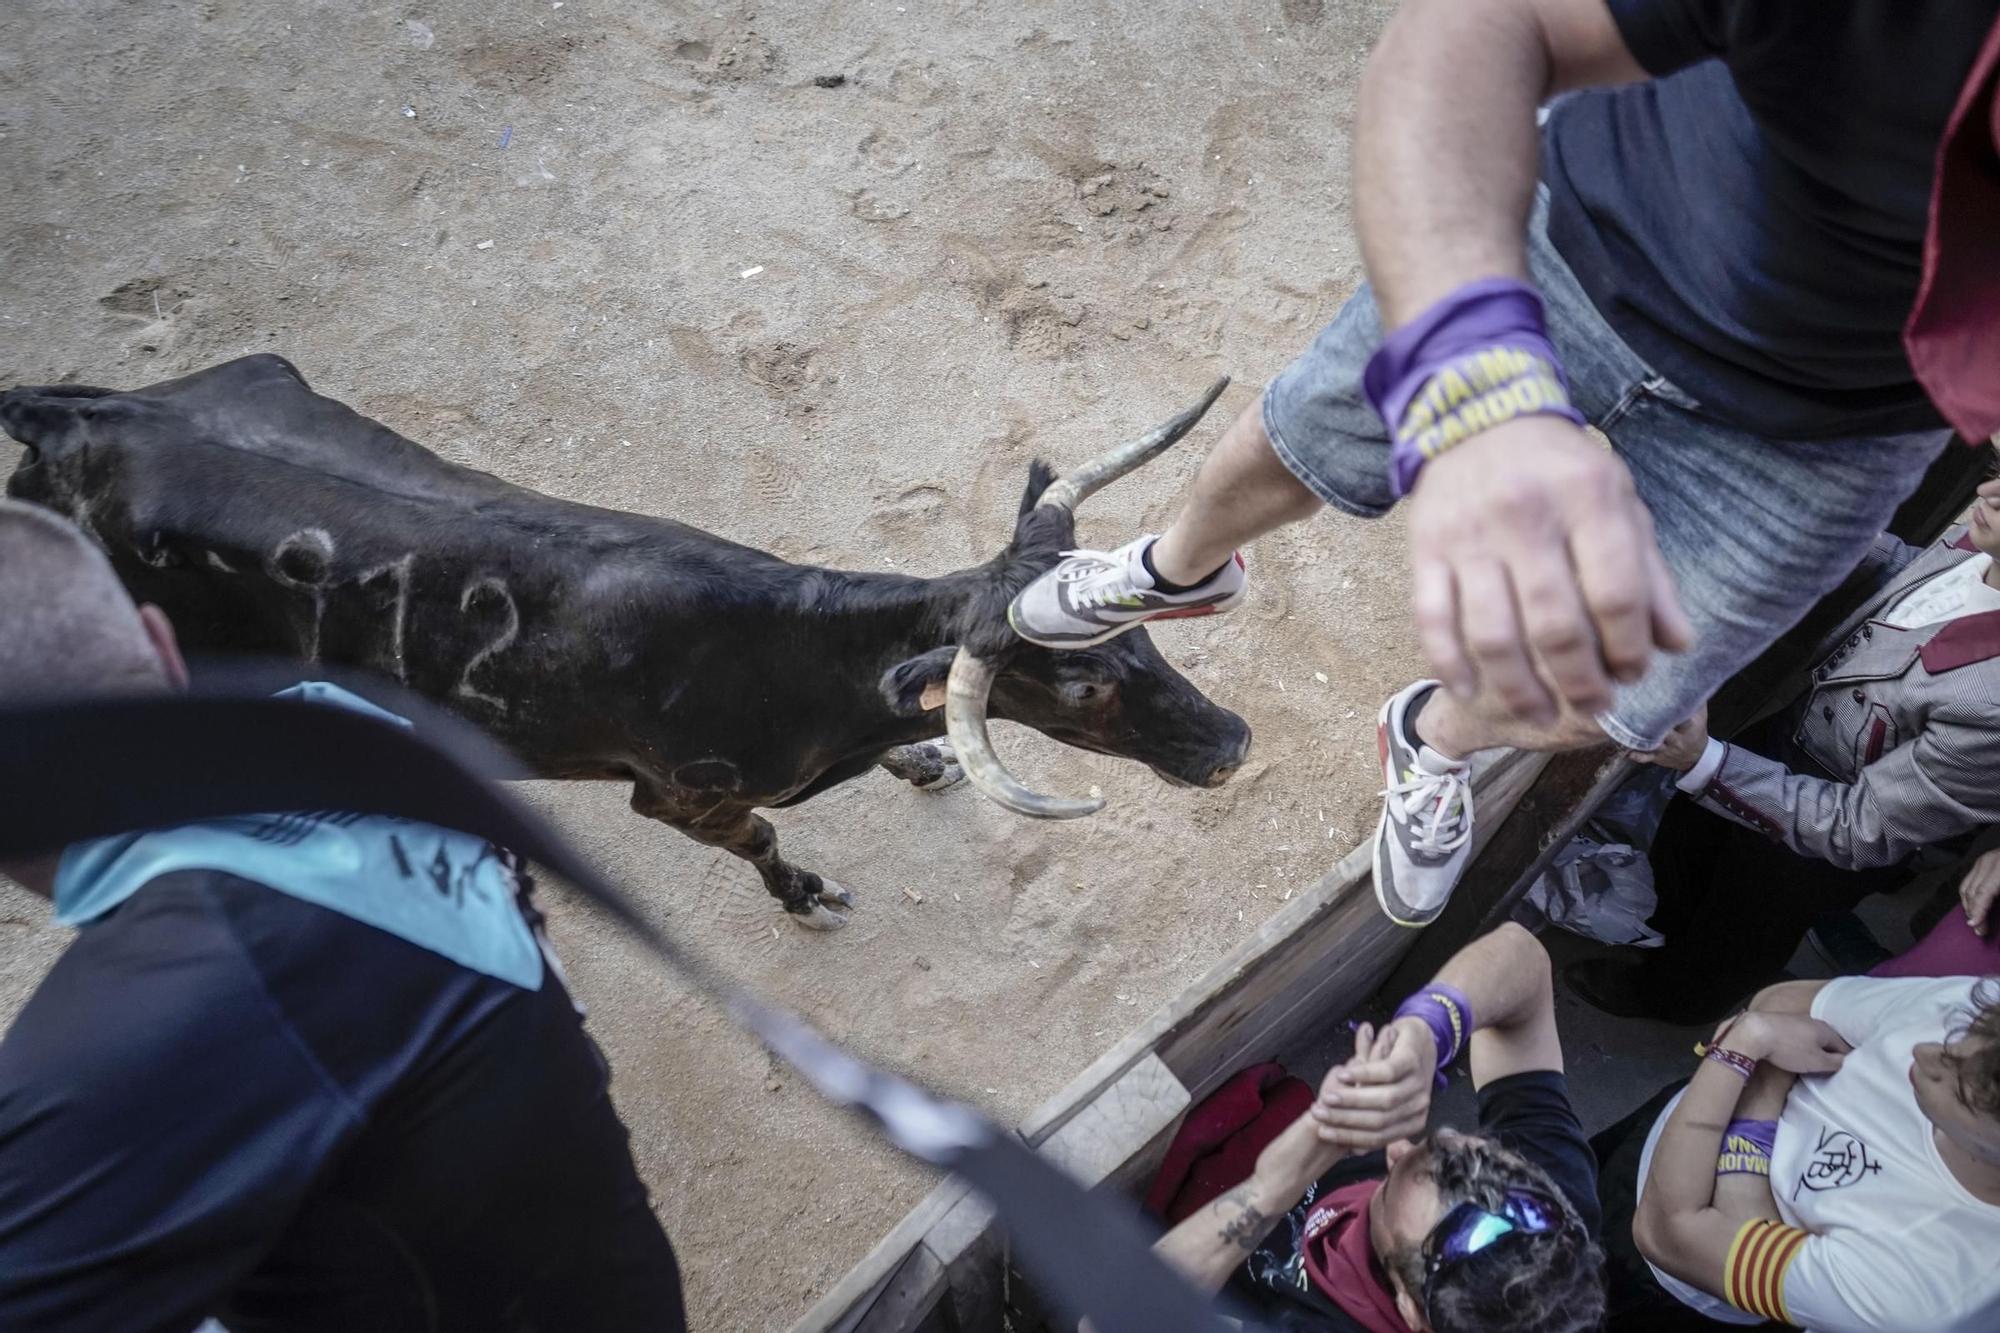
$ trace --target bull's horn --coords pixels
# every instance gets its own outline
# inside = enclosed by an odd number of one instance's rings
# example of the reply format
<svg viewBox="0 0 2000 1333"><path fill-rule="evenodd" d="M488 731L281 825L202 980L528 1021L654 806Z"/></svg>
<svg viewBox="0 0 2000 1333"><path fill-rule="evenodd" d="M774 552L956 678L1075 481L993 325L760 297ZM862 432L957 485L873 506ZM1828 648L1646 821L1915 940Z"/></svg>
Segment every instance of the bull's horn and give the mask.
<svg viewBox="0 0 2000 1333"><path fill-rule="evenodd" d="M1209 388L1200 401L1138 439L1119 446L1052 483L1041 496L1038 505L1060 507L1074 511L1081 502L1105 486L1155 458L1183 437L1199 422L1231 381L1224 375Z"/></svg>
<svg viewBox="0 0 2000 1333"><path fill-rule="evenodd" d="M961 767L974 786L999 805L1021 815L1044 819L1068 819L1092 815L1105 806L1102 799L1072 800L1041 795L1028 789L1008 772L993 749L987 730L987 703L998 668L995 663L960 647L951 667L946 687L945 716L947 730Z"/></svg>

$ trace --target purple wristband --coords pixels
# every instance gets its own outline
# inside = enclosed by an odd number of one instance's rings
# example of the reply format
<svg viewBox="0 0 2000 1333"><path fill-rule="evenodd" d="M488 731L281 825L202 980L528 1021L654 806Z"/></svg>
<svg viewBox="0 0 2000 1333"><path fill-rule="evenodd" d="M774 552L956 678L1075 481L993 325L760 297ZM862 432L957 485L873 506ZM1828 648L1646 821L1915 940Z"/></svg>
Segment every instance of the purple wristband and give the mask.
<svg viewBox="0 0 2000 1333"><path fill-rule="evenodd" d="M1543 301L1533 287L1516 279L1496 278L1472 282L1459 287L1384 340L1363 371L1363 391L1396 443L1391 458L1391 487L1398 497L1408 493L1428 456L1404 438L1403 427L1411 402L1434 375L1457 360L1478 352L1508 349L1535 357L1551 368L1565 395L1532 410L1565 417L1581 427L1586 422L1567 401L1567 380L1546 330Z"/></svg>
<svg viewBox="0 0 2000 1333"><path fill-rule="evenodd" d="M1443 1081L1443 1071L1457 1056L1473 1030L1474 1018L1469 1000L1463 992L1447 984L1435 981L1404 1000L1393 1014L1392 1022L1407 1017L1417 1018L1430 1029L1436 1046L1438 1078Z"/></svg>
<svg viewBox="0 0 2000 1333"><path fill-rule="evenodd" d="M1769 1177L1778 1124L1776 1120L1733 1119L1726 1128L1717 1162L1716 1175L1749 1174Z"/></svg>

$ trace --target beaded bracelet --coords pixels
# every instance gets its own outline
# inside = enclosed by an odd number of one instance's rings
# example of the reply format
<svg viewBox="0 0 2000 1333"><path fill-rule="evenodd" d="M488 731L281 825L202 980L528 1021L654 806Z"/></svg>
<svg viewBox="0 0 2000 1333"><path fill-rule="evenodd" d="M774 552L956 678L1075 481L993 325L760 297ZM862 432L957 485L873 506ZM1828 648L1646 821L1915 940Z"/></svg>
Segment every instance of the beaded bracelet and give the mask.
<svg viewBox="0 0 2000 1333"><path fill-rule="evenodd" d="M1723 1065L1739 1075L1747 1082L1755 1073L1759 1062L1737 1052L1715 1045L1710 1045L1703 1058Z"/></svg>

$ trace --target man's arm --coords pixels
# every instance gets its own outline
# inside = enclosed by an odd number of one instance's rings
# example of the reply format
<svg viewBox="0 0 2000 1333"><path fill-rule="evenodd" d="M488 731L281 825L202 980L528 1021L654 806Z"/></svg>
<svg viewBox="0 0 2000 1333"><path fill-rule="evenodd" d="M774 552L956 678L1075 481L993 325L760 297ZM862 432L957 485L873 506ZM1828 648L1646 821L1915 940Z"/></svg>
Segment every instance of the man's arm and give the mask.
<svg viewBox="0 0 2000 1333"><path fill-rule="evenodd" d="M1310 1112L1303 1114L1261 1153L1250 1177L1174 1227L1156 1245L1156 1251L1200 1289L1210 1292L1219 1290L1290 1208L1297 1206L1312 1183L1352 1151L1345 1145L1324 1140Z"/></svg>
<svg viewBox="0 0 2000 1333"><path fill-rule="evenodd" d="M1551 94L1569 88L1637 81L1647 76L1627 48L1604 0L1409 0L1390 22L1363 73L1354 165L1357 228L1385 328L1398 328L1463 283L1498 275L1527 279L1524 235L1538 174L1537 106Z"/></svg>
<svg viewBox="0 0 2000 1333"><path fill-rule="evenodd" d="M1633 1223L1634 1242L1650 1263L1683 1280L1745 1309L1752 1278L1782 1273L1806 1235L1781 1225L1767 1179L1738 1177L1719 1189L1716 1171L1725 1133L1732 1118L1777 1119L1796 1074L1830 1072L1838 1067L1848 1047L1828 1025L1795 1013L1752 1009L1719 1034L1718 1045L1760 1064L1749 1081L1716 1060L1704 1059L1659 1136ZM1754 1312L1770 1314L1767 1283L1759 1288ZM1798 994L1765 992L1774 1003L1791 1006Z"/></svg>
<svg viewBox="0 0 2000 1333"><path fill-rule="evenodd" d="M2000 791L1990 777L2000 756L2000 729L1992 716L1973 707L1934 707L1919 734L1862 769L1853 783L1841 783L1792 772L1779 762L1731 745L1696 798L1706 809L1770 836L1794 852L1852 870L1890 865L1918 848L2000 820Z"/></svg>
<svg viewBox="0 0 2000 1333"><path fill-rule="evenodd" d="M1343 1158L1422 1131L1427 1115L1438 1053L1429 1028L1412 1017L1389 1024L1379 1035L1364 1023L1356 1032L1356 1057L1328 1073L1315 1103L1261 1154L1251 1177L1175 1227L1157 1244L1158 1251L1200 1287L1218 1290L1313 1182ZM1447 962L1435 979L1463 993L1472 1009L1471 1059L1476 1083L1531 1069L1562 1069L1561 1052L1555 1036L1549 961L1538 940L1511 922L1470 944Z"/></svg>
<svg viewBox="0 0 2000 1333"><path fill-rule="evenodd" d="M1415 617L1420 641L1437 674L1462 698L1490 690L1508 712L1538 726L1556 722L1559 702L1588 717L1610 706L1613 683L1639 679L1655 647L1671 651L1690 647L1693 635L1627 469L1576 425L1557 416L1531 414L1488 428L1423 465L1414 493L1411 526ZM1537 105L1552 92L1589 84L1623 83L1645 77L1604 0L1412 0L1394 17L1363 75L1354 164L1357 229L1385 329L1401 327L1462 285L1486 278L1528 276L1524 235L1538 175Z"/></svg>
<svg viewBox="0 0 2000 1333"><path fill-rule="evenodd" d="M1509 1075L1536 1070L1563 1071L1563 1060L1554 1017L1551 969L1547 953L1532 933L1511 921L1467 945L1440 970L1435 980L1462 991L1471 1005L1474 1027L1468 1044L1473 1081L1478 1088ZM1380 1142L1419 1134L1425 1126L1439 1055L1429 1027L1416 1018L1403 1018L1385 1026L1367 1055L1333 1072L1310 1113L1330 1131L1351 1136L1354 1144L1379 1135Z"/></svg>

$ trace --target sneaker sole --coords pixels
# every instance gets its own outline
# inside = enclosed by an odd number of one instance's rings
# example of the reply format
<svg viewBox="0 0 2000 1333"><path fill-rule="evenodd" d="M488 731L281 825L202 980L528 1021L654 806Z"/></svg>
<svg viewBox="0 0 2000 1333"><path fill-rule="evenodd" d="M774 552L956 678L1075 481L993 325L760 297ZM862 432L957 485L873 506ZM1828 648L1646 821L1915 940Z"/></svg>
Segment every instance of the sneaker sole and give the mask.
<svg viewBox="0 0 2000 1333"><path fill-rule="evenodd" d="M1378 825L1373 854L1372 872L1375 895L1383 913L1393 924L1408 929L1422 929L1433 923L1442 912L1443 906L1427 916L1411 919L1399 914L1400 904L1392 908L1390 896L1386 888L1384 853L1389 832L1386 826L1388 817L1385 813Z"/></svg>
<svg viewBox="0 0 2000 1333"><path fill-rule="evenodd" d="M1146 614L1108 627L1095 635L1056 639L1037 636L1024 629L1017 620L1014 606L1010 603L1007 614L1008 623L1018 637L1029 643L1056 650L1085 648L1100 645L1148 622L1158 620L1202 617L1224 613L1232 609L1242 601L1244 594L1240 591L1215 603L1181 608L1171 608Z"/></svg>

